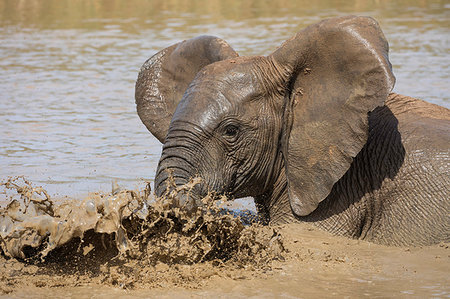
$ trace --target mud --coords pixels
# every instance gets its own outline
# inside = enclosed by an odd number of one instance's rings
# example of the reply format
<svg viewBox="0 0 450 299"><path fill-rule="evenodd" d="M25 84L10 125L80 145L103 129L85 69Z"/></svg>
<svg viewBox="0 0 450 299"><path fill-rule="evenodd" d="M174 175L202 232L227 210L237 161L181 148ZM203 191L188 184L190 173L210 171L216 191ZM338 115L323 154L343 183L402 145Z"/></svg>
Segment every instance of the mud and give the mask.
<svg viewBox="0 0 450 299"><path fill-rule="evenodd" d="M190 215L174 206L174 196L191 188L195 181L162 198L152 198L150 189L115 191L109 194L94 193L82 200L53 201L44 189L34 186L24 178L13 178L3 183L0 217L0 294L9 297L61 297L66 295L81 297L120 297L124 296L143 297L153 296L164 297L266 297L283 296L287 297L378 296L422 296L449 297L450 293L448 273L450 269L448 244L419 248L388 247L332 236L306 224L294 224L274 227L257 224L257 217L240 217L228 212L219 203L224 201L211 195L203 199L204 206Z"/></svg>
<svg viewBox="0 0 450 299"><path fill-rule="evenodd" d="M139 191L126 190L105 194L91 194L87 199L58 202L54 202L43 188L35 187L23 178L13 178L2 184L5 193L9 196L4 208L0 211L0 245L3 261L3 276L1 288L6 294L25 282L30 282L29 276L39 277L33 285L50 287L78 285L82 280L117 286L124 289L182 284L187 285L196 284L219 273L233 276L234 271L243 268L265 270L270 268L270 261L283 258L283 241L276 229L255 223L246 226L244 221L223 209L212 195L203 199L203 207L189 214L174 205L176 193L191 189L196 181L180 187L163 198L153 199L149 188Z"/></svg>

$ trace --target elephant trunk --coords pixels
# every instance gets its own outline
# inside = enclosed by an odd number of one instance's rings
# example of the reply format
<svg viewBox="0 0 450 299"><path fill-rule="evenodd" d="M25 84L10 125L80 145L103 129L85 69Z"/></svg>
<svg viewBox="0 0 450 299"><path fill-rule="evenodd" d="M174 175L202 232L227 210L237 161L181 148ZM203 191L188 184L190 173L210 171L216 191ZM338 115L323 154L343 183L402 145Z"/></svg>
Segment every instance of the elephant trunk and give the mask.
<svg viewBox="0 0 450 299"><path fill-rule="evenodd" d="M198 180L192 180L195 173L192 168L193 168L183 157L181 150L176 148L170 148L168 149L164 149L159 163L155 179L155 188L156 196L160 197L166 195L171 194L175 194L175 204L180 207L184 208L188 211L192 211L201 205L201 200L200 189L198 185Z"/></svg>

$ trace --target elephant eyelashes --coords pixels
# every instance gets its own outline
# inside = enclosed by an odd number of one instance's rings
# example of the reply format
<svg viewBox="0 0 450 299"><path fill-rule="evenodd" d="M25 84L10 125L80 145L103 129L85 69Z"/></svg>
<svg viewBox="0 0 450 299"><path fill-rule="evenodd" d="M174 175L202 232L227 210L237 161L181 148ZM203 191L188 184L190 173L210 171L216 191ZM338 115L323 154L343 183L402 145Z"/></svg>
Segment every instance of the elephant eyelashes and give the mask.
<svg viewBox="0 0 450 299"><path fill-rule="evenodd" d="M239 129L236 125L227 125L224 129L224 137L230 140L230 141L234 141L234 140L237 136Z"/></svg>
<svg viewBox="0 0 450 299"><path fill-rule="evenodd" d="M228 136L233 137L237 135L238 129L236 126L232 125L228 125L225 129L225 135Z"/></svg>

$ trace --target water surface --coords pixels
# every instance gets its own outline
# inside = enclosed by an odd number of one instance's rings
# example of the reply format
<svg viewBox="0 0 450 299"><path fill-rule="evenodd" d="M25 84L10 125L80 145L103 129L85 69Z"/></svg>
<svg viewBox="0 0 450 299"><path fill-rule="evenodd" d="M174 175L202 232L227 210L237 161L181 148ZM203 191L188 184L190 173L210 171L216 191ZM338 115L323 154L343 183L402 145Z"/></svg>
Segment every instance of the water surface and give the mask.
<svg viewBox="0 0 450 299"><path fill-rule="evenodd" d="M1 1L0 6L0 172L0 180L9 176L24 175L35 183L44 186L53 194L73 196L93 191L110 189L111 181L117 179L123 187L132 188L144 181L152 182L162 146L144 127L136 114L134 100L134 84L140 67L146 59L161 49L182 40L203 34L215 35L225 39L242 55L265 55L270 53L285 40L301 29L324 18L352 14L372 16L379 21L390 44L390 57L397 79L395 91L420 98L449 107L449 4L445 1L319 1L262 0L246 1L193 0L189 1L145 1L141 0L91 1Z"/></svg>
<svg viewBox="0 0 450 299"><path fill-rule="evenodd" d="M378 20L390 44L390 57L397 80L394 91L450 107L449 61L450 5L448 1L402 0L353 1L259 0L235 1L205 0L130 0L90 1L50 0L0 0L0 181L10 176L24 175L36 185L41 185L53 195L77 197L91 191L110 190L112 181L117 180L122 187L131 188L153 180L162 145L148 132L137 116L134 101L134 84L140 67L145 60L161 49L177 42L203 34L215 35L225 39L242 55L266 55L299 30L324 18L351 14L372 16ZM57 277L46 277L48 287L43 289L40 280L16 292L15 296L51 296L103 297L107 298L128 296L143 297L210 297L313 297L450 297L448 273L449 257L446 245L420 249L388 248L368 243L334 237L321 233L317 235L294 226L284 232L293 258L275 269L265 277L252 277L252 273L242 269L242 276L232 279L221 277L211 281L206 287L187 290L183 288L126 291L85 283L85 287L62 287ZM0 202L7 196L0 193Z"/></svg>

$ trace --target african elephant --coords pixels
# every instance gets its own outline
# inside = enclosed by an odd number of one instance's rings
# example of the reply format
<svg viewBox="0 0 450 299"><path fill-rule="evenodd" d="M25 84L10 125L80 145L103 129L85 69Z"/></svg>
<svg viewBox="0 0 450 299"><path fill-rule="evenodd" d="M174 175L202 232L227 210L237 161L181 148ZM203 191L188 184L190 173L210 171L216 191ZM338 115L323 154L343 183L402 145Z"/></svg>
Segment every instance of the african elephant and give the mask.
<svg viewBox="0 0 450 299"><path fill-rule="evenodd" d="M448 109L413 98L391 93L395 80L388 57L388 44L377 22L373 18L348 16L328 19L308 27L289 39L268 56L241 57L223 40L209 36L201 36L175 44L157 53L144 63L137 79L135 96L138 114L149 131L164 145L155 180L155 192L160 197L169 188L168 175L172 175L177 186L185 183L192 177L201 177L202 181L189 192L179 195L179 203L189 210L199 205L199 199L210 191L236 198L253 196L259 214L272 223L313 222L322 228L335 234L391 245L418 245L449 241L449 166L450 114Z"/></svg>

